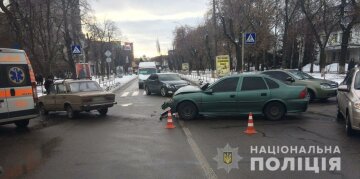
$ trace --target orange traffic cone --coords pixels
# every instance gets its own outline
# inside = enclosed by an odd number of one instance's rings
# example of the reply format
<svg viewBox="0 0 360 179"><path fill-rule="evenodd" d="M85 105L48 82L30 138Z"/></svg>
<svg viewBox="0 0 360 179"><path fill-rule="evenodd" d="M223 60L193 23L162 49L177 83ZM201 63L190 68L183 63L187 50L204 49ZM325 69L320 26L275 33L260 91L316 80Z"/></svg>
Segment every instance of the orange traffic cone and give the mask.
<svg viewBox="0 0 360 179"><path fill-rule="evenodd" d="M172 129L177 127L173 125L173 121L171 112L169 109L168 113L167 122L166 129Z"/></svg>
<svg viewBox="0 0 360 179"><path fill-rule="evenodd" d="M249 113L248 122L248 126L246 130L245 132L244 130L245 133L249 135L257 133L257 132L254 127L253 117L252 113Z"/></svg>

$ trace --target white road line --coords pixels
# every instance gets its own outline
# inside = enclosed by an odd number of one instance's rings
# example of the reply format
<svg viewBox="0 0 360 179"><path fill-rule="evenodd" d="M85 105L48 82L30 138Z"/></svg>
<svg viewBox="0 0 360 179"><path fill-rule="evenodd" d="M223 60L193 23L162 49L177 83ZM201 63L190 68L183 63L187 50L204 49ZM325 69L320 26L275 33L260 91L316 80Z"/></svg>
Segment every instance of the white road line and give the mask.
<svg viewBox="0 0 360 179"><path fill-rule="evenodd" d="M146 91L145 92L144 90L143 95L146 95Z"/></svg>
<svg viewBox="0 0 360 179"><path fill-rule="evenodd" d="M125 92L120 96L123 97L124 97L128 95L129 93L130 92Z"/></svg>
<svg viewBox="0 0 360 179"><path fill-rule="evenodd" d="M190 131L187 127L184 126L184 122L183 121L179 121L181 127L185 134L187 138L187 140L195 156L200 163L200 164L202 168L205 173L206 177L210 179L216 179L218 178L214 171L211 167L207 160L204 156L200 149L193 138L192 139L192 135Z"/></svg>
<svg viewBox="0 0 360 179"><path fill-rule="evenodd" d="M136 91L132 93L132 96L137 96L139 93L139 91Z"/></svg>

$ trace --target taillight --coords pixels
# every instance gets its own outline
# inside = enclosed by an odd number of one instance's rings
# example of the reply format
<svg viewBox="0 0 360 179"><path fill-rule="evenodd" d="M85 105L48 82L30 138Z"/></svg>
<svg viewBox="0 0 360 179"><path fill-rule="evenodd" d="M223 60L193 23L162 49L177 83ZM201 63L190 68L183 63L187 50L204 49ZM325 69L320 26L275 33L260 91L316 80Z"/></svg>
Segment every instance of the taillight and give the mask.
<svg viewBox="0 0 360 179"><path fill-rule="evenodd" d="M36 104L38 101L37 89L36 82L32 82L31 84L32 88L33 98Z"/></svg>
<svg viewBox="0 0 360 179"><path fill-rule="evenodd" d="M300 92L299 97L301 99L302 99L306 98L307 94L307 89L306 88Z"/></svg>

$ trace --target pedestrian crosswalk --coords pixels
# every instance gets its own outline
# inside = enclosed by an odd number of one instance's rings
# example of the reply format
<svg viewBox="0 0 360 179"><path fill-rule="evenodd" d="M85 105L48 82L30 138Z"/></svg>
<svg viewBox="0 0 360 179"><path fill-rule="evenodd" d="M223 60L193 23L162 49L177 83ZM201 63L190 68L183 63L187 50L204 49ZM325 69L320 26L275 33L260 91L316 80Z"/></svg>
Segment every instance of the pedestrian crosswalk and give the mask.
<svg viewBox="0 0 360 179"><path fill-rule="evenodd" d="M121 93L121 95L119 96L123 97L134 96L132 97L142 95L146 95L146 91L140 92L142 91L133 91L129 92L125 92Z"/></svg>

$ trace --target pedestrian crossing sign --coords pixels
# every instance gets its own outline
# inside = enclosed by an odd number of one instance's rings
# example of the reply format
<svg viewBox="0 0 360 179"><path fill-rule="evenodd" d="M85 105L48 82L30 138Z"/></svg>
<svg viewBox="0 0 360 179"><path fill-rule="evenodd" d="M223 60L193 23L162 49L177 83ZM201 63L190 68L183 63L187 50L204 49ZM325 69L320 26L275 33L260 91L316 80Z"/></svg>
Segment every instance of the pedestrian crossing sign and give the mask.
<svg viewBox="0 0 360 179"><path fill-rule="evenodd" d="M255 44L256 40L256 33L252 33L254 32L250 33L246 33L245 36L245 44Z"/></svg>
<svg viewBox="0 0 360 179"><path fill-rule="evenodd" d="M72 48L72 54L81 54L81 46L79 45L73 45Z"/></svg>

